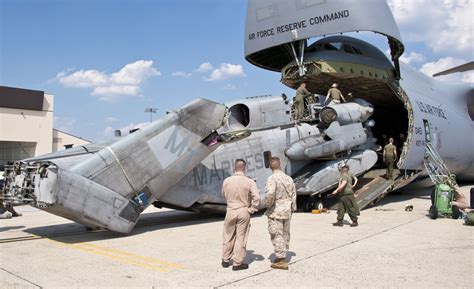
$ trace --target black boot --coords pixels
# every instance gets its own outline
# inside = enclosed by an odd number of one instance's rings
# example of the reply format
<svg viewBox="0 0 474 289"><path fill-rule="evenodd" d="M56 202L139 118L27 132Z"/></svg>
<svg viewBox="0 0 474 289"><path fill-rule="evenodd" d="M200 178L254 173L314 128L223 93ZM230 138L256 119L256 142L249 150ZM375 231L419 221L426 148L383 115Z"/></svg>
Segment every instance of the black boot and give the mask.
<svg viewBox="0 0 474 289"><path fill-rule="evenodd" d="M249 265L248 267L248 264L242 263L242 264L237 266L233 266L232 270L235 271L244 270L248 269Z"/></svg>
<svg viewBox="0 0 474 289"><path fill-rule="evenodd" d="M343 221L338 221L335 223L333 223L333 226L336 226L343 227Z"/></svg>
<svg viewBox="0 0 474 289"><path fill-rule="evenodd" d="M230 265L230 261L226 261L222 260L221 264L223 268L228 268Z"/></svg>

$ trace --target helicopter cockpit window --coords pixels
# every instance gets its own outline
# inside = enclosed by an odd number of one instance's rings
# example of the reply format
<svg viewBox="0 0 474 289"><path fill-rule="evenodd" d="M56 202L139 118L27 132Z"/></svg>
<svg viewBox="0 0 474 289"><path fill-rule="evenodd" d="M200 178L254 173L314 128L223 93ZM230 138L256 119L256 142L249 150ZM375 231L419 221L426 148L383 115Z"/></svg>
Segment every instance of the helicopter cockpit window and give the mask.
<svg viewBox="0 0 474 289"><path fill-rule="evenodd" d="M360 55L364 54L362 52L357 45L353 44L350 44L350 45L355 52L355 53Z"/></svg>
<svg viewBox="0 0 474 289"><path fill-rule="evenodd" d="M343 47L344 52L352 54L355 54L355 52L352 47L348 44L344 44Z"/></svg>
<svg viewBox="0 0 474 289"><path fill-rule="evenodd" d="M323 50L331 50L336 51L340 50L341 46L342 46L342 42L332 42L328 43L325 43L323 46Z"/></svg>

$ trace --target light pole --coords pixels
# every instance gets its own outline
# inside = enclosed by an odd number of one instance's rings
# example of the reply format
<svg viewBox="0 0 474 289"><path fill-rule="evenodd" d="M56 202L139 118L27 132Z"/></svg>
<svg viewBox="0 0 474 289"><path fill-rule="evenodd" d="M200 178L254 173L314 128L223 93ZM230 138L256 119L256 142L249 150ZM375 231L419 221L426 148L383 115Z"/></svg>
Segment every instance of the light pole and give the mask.
<svg viewBox="0 0 474 289"><path fill-rule="evenodd" d="M150 113L150 124L152 121L152 115L153 113L157 113L158 108L145 108L145 112L148 113Z"/></svg>

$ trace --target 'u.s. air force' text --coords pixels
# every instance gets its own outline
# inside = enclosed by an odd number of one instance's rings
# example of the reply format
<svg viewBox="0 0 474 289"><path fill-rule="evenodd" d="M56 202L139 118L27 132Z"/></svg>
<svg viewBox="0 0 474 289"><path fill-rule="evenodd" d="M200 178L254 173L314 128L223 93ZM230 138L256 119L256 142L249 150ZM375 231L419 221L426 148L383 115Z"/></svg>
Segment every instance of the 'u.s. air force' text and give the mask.
<svg viewBox="0 0 474 289"><path fill-rule="evenodd" d="M252 33L248 35L249 40L252 40L261 38L270 37L279 34L301 29L316 25L350 17L350 13L349 10L338 11L333 13L321 15L302 20L296 22L283 25L266 29Z"/></svg>

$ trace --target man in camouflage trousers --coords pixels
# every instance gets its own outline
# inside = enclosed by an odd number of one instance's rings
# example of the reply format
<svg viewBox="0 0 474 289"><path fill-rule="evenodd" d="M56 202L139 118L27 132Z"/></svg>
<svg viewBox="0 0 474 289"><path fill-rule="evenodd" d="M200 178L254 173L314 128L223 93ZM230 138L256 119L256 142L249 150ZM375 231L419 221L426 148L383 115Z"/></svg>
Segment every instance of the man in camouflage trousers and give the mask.
<svg viewBox="0 0 474 289"><path fill-rule="evenodd" d="M288 263L286 259L286 254L289 248L290 236L290 228L291 216L294 211L296 211L296 189L292 178L286 175L281 169L280 159L275 157L270 160L270 168L272 169L273 173L267 180L265 187L265 204L267 209L266 214L268 218L268 228L273 246L275 251L276 258L271 267L275 269L279 269L288 270Z"/></svg>

